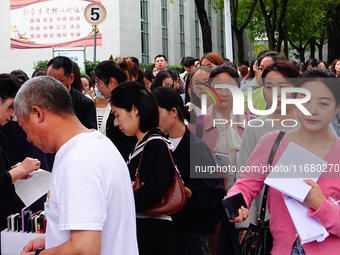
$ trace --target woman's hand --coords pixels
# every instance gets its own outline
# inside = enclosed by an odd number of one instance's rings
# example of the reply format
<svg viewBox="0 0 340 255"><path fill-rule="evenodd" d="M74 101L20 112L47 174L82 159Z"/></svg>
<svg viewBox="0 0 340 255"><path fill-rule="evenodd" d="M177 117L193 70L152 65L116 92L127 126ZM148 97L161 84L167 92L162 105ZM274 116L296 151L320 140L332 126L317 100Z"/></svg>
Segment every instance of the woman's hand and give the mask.
<svg viewBox="0 0 340 255"><path fill-rule="evenodd" d="M40 167L41 162L37 159L29 158L31 157L26 157L21 163L18 167L22 167L24 174L22 175L27 175L33 172L34 171L38 170Z"/></svg>
<svg viewBox="0 0 340 255"><path fill-rule="evenodd" d="M310 208L314 210L317 210L320 206L322 202L324 196L320 187L317 183L312 180L308 179L310 180L305 180L303 181L312 187L305 199L303 203L305 205Z"/></svg>
<svg viewBox="0 0 340 255"><path fill-rule="evenodd" d="M232 223L238 222L240 223L247 219L249 212L250 211L246 208L242 206L240 207L242 208L238 209L238 215L235 219L231 220L228 220Z"/></svg>
<svg viewBox="0 0 340 255"><path fill-rule="evenodd" d="M40 167L40 161L37 159L35 159L27 157L25 160L13 167L11 169L9 172L12 178L12 182L13 184L19 179L26 179L30 177L28 175L34 171L38 170Z"/></svg>

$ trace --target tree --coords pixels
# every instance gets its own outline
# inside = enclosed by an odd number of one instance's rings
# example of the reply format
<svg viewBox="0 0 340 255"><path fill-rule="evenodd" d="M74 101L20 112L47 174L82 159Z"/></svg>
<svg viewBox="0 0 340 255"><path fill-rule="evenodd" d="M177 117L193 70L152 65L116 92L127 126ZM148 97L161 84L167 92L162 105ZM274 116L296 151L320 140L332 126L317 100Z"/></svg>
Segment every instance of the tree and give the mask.
<svg viewBox="0 0 340 255"><path fill-rule="evenodd" d="M245 59L244 58L244 46L243 42L244 40L243 36L245 28L247 27L250 22L254 12L258 0L245 0L241 1L237 0L231 0L230 3L231 7L232 19L232 28L237 42L238 56L238 64L243 63L244 63ZM238 25L241 24L243 25Z"/></svg>
<svg viewBox="0 0 340 255"><path fill-rule="evenodd" d="M211 31L209 22L206 10L205 9L205 1L203 0L195 0L195 3L201 27L203 42L203 52L206 53L211 52L212 50L212 42Z"/></svg>
<svg viewBox="0 0 340 255"><path fill-rule="evenodd" d="M271 50L275 50L280 51L282 42L285 36L284 34L283 23L286 13L287 5L289 0L273 0L264 2L264 0L259 0L260 8L264 19L266 32L268 40L269 48ZM275 38L276 33L278 33L278 39Z"/></svg>
<svg viewBox="0 0 340 255"><path fill-rule="evenodd" d="M327 22L328 47L328 63L333 63L331 62L335 59L340 58L340 49L339 45L340 39L340 5L338 2L337 6L332 5L334 6L332 7L336 7L328 11L327 16L328 17Z"/></svg>

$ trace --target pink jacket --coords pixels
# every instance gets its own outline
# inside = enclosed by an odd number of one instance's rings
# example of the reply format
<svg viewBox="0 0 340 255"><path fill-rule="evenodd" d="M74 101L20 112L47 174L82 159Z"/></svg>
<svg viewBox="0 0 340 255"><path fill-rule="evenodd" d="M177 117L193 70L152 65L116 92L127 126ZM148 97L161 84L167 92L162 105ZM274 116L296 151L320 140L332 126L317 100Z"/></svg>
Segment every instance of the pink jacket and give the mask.
<svg viewBox="0 0 340 255"><path fill-rule="evenodd" d="M204 122L203 127L203 135L201 138L208 146L210 149L213 154L213 149L214 149L216 145L216 141L218 137L218 132L216 127L214 127L215 112L215 108L212 106L207 109L207 113L203 118ZM245 127L250 119L250 115L246 113L243 115L237 115L237 122L242 124L236 124L238 125L238 134L242 137ZM197 123L195 124L190 124L189 128L191 132L192 132L197 135L196 130Z"/></svg>
<svg viewBox="0 0 340 255"><path fill-rule="evenodd" d="M318 181L324 195L323 202L317 211L309 209L309 215L316 218L327 230L330 234L325 241L319 243L315 241L303 245L306 254L325 255L340 255L340 206L331 202L328 197L340 199L340 172L335 173L334 170L339 169L340 161L339 155L340 149L340 138L336 137L334 145L324 160L328 162L327 173L323 173ZM294 226L281 194L279 191L269 187L268 192L268 206L270 214L270 226L273 237L273 244L272 255L287 255L291 254L292 245L297 238L297 234ZM246 178L247 174L242 173L239 180L228 192L228 196L241 192L245 198L248 208L252 201L261 190L265 176L260 174L252 174L252 178ZM279 132L280 131L274 131L263 136L259 141L254 151L247 161L246 165L254 165L258 166L267 164L268 158L274 142ZM275 165L289 143L284 136L273 159L273 165ZM334 164L331 172L330 168L330 164Z"/></svg>

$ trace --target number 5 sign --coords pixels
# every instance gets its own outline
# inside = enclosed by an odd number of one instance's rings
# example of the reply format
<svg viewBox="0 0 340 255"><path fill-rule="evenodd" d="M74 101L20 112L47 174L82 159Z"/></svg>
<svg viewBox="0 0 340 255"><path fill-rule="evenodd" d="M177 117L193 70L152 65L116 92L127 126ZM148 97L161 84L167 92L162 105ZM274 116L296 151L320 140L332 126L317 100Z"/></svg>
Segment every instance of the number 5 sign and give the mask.
<svg viewBox="0 0 340 255"><path fill-rule="evenodd" d="M90 3L86 8L84 12L85 18L87 22L93 25L97 25L101 23L105 20L106 16L106 10L104 6L99 3Z"/></svg>

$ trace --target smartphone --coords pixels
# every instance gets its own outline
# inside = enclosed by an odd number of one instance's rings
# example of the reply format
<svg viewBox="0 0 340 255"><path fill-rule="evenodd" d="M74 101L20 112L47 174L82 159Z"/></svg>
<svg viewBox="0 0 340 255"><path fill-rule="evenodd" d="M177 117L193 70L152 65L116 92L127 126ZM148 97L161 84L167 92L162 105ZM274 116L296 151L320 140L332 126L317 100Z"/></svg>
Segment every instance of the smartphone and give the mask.
<svg viewBox="0 0 340 255"><path fill-rule="evenodd" d="M12 214L8 216L7 219L7 230L10 231L12 230L11 220L11 216L14 214Z"/></svg>
<svg viewBox="0 0 340 255"><path fill-rule="evenodd" d="M229 164L229 156L225 154L219 153L215 153L215 163L221 166L228 166Z"/></svg>
<svg viewBox="0 0 340 255"><path fill-rule="evenodd" d="M25 207L21 210L22 229L21 229L23 233L26 231L27 227L27 221L30 216L31 216L32 212L30 210L29 206Z"/></svg>
<svg viewBox="0 0 340 255"><path fill-rule="evenodd" d="M229 219L235 219L238 215L238 209L242 208L240 207L242 206L246 208L247 208L247 206L242 194L240 193L238 193L234 195L226 198L222 200L222 204L225 209L227 215Z"/></svg>
<svg viewBox="0 0 340 255"><path fill-rule="evenodd" d="M46 216L43 221L43 233L47 233L46 232L47 221Z"/></svg>
<svg viewBox="0 0 340 255"><path fill-rule="evenodd" d="M39 216L37 216L36 218L35 216L34 223L34 232L37 233L38 233L38 222Z"/></svg>
<svg viewBox="0 0 340 255"><path fill-rule="evenodd" d="M35 223L34 225L35 221L35 218L39 217L37 215L33 215L30 219L30 224L31 232L35 233Z"/></svg>
<svg viewBox="0 0 340 255"><path fill-rule="evenodd" d="M19 216L15 218L15 231L20 232L22 231L22 219L20 214Z"/></svg>
<svg viewBox="0 0 340 255"><path fill-rule="evenodd" d="M11 229L12 231L16 231L15 228L16 227L15 222L16 218L20 217L19 216L19 213L14 213L16 214L12 214L11 217Z"/></svg>

